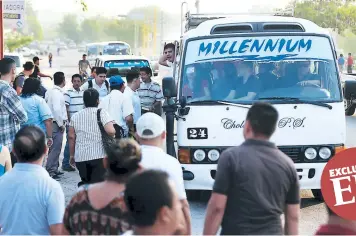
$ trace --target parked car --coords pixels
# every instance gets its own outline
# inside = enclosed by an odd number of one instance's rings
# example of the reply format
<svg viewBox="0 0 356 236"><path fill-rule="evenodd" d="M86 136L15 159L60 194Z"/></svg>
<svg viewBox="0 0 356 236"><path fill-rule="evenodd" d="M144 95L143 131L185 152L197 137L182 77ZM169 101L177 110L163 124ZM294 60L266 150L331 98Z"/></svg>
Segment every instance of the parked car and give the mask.
<svg viewBox="0 0 356 236"><path fill-rule="evenodd" d="M28 47L24 47L20 49L19 48L19 53L23 55L25 57L33 57L39 55L40 55L40 54L39 50L32 49L26 48Z"/></svg>
<svg viewBox="0 0 356 236"><path fill-rule="evenodd" d="M23 65L25 62L25 60L21 54L15 53L5 53L4 56L4 58L9 58L13 59L16 63L16 74L19 74L22 70L23 72Z"/></svg>

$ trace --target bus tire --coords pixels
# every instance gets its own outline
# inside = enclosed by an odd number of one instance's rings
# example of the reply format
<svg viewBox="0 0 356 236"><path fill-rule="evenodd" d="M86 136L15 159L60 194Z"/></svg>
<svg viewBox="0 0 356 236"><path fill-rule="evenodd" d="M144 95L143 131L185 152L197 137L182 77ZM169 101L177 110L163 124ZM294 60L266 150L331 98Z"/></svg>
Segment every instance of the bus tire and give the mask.
<svg viewBox="0 0 356 236"><path fill-rule="evenodd" d="M311 190L313 194L315 199L319 201L323 202L324 200L321 190L322 189L313 189Z"/></svg>
<svg viewBox="0 0 356 236"><path fill-rule="evenodd" d="M353 115L355 112L355 106L351 106L351 107L345 110L345 115L348 116L353 116Z"/></svg>

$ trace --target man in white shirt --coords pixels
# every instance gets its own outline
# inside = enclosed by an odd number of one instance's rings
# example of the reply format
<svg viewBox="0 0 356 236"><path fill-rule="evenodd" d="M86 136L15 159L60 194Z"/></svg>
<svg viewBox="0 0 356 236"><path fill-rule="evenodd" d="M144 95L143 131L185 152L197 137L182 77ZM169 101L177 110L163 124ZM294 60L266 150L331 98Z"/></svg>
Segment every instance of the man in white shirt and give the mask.
<svg viewBox="0 0 356 236"><path fill-rule="evenodd" d="M112 76L109 81L110 83L111 91L109 95L103 98L99 105L99 108L105 109L114 120L117 125L123 129L124 137L127 137L129 129L133 123L133 115L134 111L132 103L130 99L126 96L123 93L125 89L125 83L121 76Z"/></svg>
<svg viewBox="0 0 356 236"><path fill-rule="evenodd" d="M95 79L90 80L85 83L81 86L81 90L84 91L88 89L88 88L92 88L96 89L99 93L100 99L101 99L109 94L110 89L109 87L109 83L106 78L107 72L106 68L102 67L96 67L96 70Z"/></svg>
<svg viewBox="0 0 356 236"><path fill-rule="evenodd" d="M141 103L139 95L137 91L137 90L140 86L140 75L138 72L131 70L126 76L127 85L124 92L124 95L128 97L132 103L133 105L134 112L133 117L133 132L136 132L136 124L141 115Z"/></svg>
<svg viewBox="0 0 356 236"><path fill-rule="evenodd" d="M53 136L53 143L49 150L48 154L48 158L46 168L52 178L57 179L64 173L58 171L59 163L59 157L62 149L63 137L67 120L68 120L64 94L65 94L64 88L66 83L65 76L63 72L56 72L54 75L54 87L50 90L48 90L45 96L45 99L49 106L51 110L53 117L53 124L52 128Z"/></svg>
<svg viewBox="0 0 356 236"><path fill-rule="evenodd" d="M178 75L177 77L178 71L179 60L178 55L176 58L175 44L171 43L169 43L164 46L164 50L163 54L159 60L159 65L160 65L158 77L162 79L165 77L174 77L177 83L178 79ZM177 61L176 67L175 76L173 75L174 71L174 62Z"/></svg>
<svg viewBox="0 0 356 236"><path fill-rule="evenodd" d="M156 114L152 113L146 113L140 117L137 123L137 135L139 142L142 146L142 158L141 165L143 168L161 170L167 172L170 178L176 185L179 198L182 204L182 208L185 221L185 232L182 232L182 234L187 235L191 235L190 212L184 185L183 174L181 166L177 159L165 153L162 148L166 137L166 133L165 126L164 122L162 118Z"/></svg>

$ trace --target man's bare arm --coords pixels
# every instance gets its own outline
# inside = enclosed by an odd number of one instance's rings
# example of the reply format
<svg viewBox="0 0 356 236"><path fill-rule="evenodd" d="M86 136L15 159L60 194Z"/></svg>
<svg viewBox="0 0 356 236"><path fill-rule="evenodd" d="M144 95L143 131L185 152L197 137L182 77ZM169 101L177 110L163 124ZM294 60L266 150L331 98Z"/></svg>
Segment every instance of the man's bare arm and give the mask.
<svg viewBox="0 0 356 236"><path fill-rule="evenodd" d="M162 55L159 60L159 64L163 66L169 67L169 65L167 63L167 56L166 55Z"/></svg>
<svg viewBox="0 0 356 236"><path fill-rule="evenodd" d="M216 235L217 232L221 224L223 217L226 205L227 200L227 196L222 194L215 193L213 192L209 201L205 220L203 235Z"/></svg>
<svg viewBox="0 0 356 236"><path fill-rule="evenodd" d="M285 235L298 235L299 220L300 208L300 204L288 204L286 205L285 214L285 225L284 227Z"/></svg>
<svg viewBox="0 0 356 236"><path fill-rule="evenodd" d="M191 218L189 204L187 200L185 199L186 200L181 200L183 215L185 219L185 225L186 230L185 235L191 235Z"/></svg>
<svg viewBox="0 0 356 236"><path fill-rule="evenodd" d="M50 231L51 235L62 235L63 231L63 224L53 224L55 225L50 225Z"/></svg>

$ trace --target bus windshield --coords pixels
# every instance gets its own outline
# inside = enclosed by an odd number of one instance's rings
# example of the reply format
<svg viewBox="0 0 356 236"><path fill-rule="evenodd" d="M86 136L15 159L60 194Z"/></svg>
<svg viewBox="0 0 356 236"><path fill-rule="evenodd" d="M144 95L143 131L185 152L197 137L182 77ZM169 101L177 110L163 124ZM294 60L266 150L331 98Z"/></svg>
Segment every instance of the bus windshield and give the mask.
<svg viewBox="0 0 356 236"><path fill-rule="evenodd" d="M130 45L129 47L127 44L121 43L109 43L109 44L104 46L103 51L103 55L130 55L131 53Z"/></svg>
<svg viewBox="0 0 356 236"><path fill-rule="evenodd" d="M97 56L99 53L99 47L96 45L91 45L93 46L88 46L87 48L87 52L88 56Z"/></svg>
<svg viewBox="0 0 356 236"><path fill-rule="evenodd" d="M188 102L211 100L250 104L258 100L268 100L273 103L283 100L293 99L328 102L342 101L339 79L331 44L328 38L317 36L266 36L262 37L249 37L227 38L196 40L189 42L183 59L182 78L180 82L180 96L186 96Z"/></svg>
<svg viewBox="0 0 356 236"><path fill-rule="evenodd" d="M149 62L146 60L113 60L111 61L106 61L104 64L104 66L107 70L108 68L108 77L115 75L126 76L127 72L134 68L137 68L138 70L143 67L150 67Z"/></svg>

